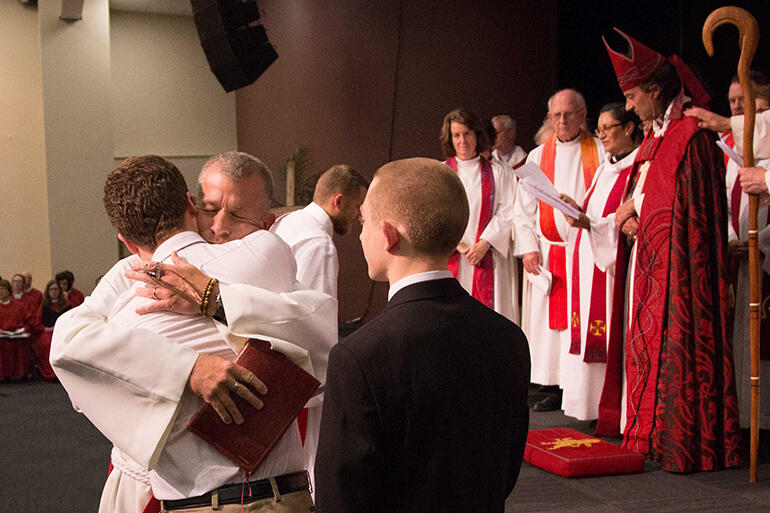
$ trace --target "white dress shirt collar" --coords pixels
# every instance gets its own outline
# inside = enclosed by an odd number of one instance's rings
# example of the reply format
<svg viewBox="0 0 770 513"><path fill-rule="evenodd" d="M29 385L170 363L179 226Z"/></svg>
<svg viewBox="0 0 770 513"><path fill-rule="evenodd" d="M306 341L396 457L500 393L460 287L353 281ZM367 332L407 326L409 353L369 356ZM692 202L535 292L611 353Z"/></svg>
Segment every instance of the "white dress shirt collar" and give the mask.
<svg viewBox="0 0 770 513"><path fill-rule="evenodd" d="M439 270L437 271L430 271L409 275L395 282L390 288L388 294L388 301L399 291L407 286L426 281L428 281L449 278L453 277L452 273L448 270Z"/></svg>
<svg viewBox="0 0 770 513"><path fill-rule="evenodd" d="M160 262L170 257L172 252L180 250L193 244L202 243L206 242L198 233L189 231L184 231L174 235L163 242L157 247L153 254L152 261Z"/></svg>
<svg viewBox="0 0 770 513"><path fill-rule="evenodd" d="M330 236L334 235L333 234L333 224L331 219L327 212L320 206L313 201L302 210L321 223Z"/></svg>

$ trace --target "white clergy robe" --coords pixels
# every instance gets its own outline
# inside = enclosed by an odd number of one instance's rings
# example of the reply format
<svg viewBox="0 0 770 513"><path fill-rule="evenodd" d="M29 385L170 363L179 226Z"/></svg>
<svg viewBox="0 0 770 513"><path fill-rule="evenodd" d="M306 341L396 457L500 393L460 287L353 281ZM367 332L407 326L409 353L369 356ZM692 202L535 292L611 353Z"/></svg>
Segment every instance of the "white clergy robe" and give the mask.
<svg viewBox="0 0 770 513"><path fill-rule="evenodd" d="M522 147L517 145L514 148L511 153L507 155L503 155L497 150L492 150L492 159L497 161L512 168L522 162L526 159L527 155L526 151L523 150Z"/></svg>
<svg viewBox="0 0 770 513"><path fill-rule="evenodd" d="M562 381L560 374L560 361L562 353L569 352L570 330L553 330L549 328L549 298L545 293L528 282L525 269L522 317L521 326L528 338L532 363L531 382L543 385L559 385ZM515 256L522 256L531 252L539 252L542 260L542 267L548 268L549 249L552 244L566 246L566 254L571 256L577 231L571 228L559 211L554 213L555 224L563 243L554 243L544 237L540 228L540 212L538 199L519 188L514 206ZM558 191L571 197L579 204L583 202L586 192L580 148L580 136L571 141L563 142L556 139L554 186ZM568 302L571 295L571 281L572 263L571 258L566 258L566 281ZM527 161L539 166L543 148L543 144L530 152ZM594 138L600 165L604 159L604 152L600 141Z"/></svg>
<svg viewBox="0 0 770 513"><path fill-rule="evenodd" d="M327 293L337 299L337 285L339 265L337 251L332 238L334 232L332 221L324 209L312 201L305 208L280 216L269 230L277 235L289 245L297 263L297 280L311 289Z"/></svg>
<svg viewBox="0 0 770 513"><path fill-rule="evenodd" d="M494 310L515 322L519 321L517 277L514 272L513 259L511 254L513 207L516 186L511 169L503 166L499 162L491 161L495 185L495 197L492 217L480 237L491 244L490 251L492 255L494 275ZM457 174L464 186L469 204L470 214L467 226L461 242L470 246L476 242L481 206L481 187L480 156L464 162L457 157ZM458 259L458 280L465 290L472 294L474 266L461 254Z"/></svg>
<svg viewBox="0 0 770 513"><path fill-rule="evenodd" d="M597 168L592 185L593 191L584 212L590 220L590 230L584 230L575 249L579 256L579 269L572 272L579 272L580 328L580 354L563 353L561 361L563 381L561 385L563 389L562 408L565 414L581 420L592 420L598 418L598 406L604 382L606 363L595 362L587 363L583 361L585 353L587 332L590 326L589 315L593 290L593 276L595 267L607 274L603 294L605 302L606 322L604 337L608 337L610 330L610 323L613 305L612 300L619 231L615 225L615 210L607 216L603 216L608 197L620 176L621 172L632 165L638 149L635 150L618 162L611 163L607 154L603 163Z"/></svg>

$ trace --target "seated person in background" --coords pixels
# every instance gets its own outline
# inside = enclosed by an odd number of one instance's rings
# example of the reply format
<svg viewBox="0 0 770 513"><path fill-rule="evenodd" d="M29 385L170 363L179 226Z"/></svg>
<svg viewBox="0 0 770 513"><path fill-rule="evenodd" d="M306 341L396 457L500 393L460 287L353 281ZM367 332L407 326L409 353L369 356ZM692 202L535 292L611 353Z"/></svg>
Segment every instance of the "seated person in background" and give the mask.
<svg viewBox="0 0 770 513"><path fill-rule="evenodd" d="M28 301L31 306L31 311L37 312L41 306L43 295L40 291L32 287L32 276L30 272L24 272L23 275L25 279L24 299Z"/></svg>
<svg viewBox="0 0 770 513"><path fill-rule="evenodd" d="M29 294L25 294L26 282L24 275L18 273L13 276L11 283L13 299L19 303L23 308L25 318L24 322L26 329L30 336L30 342L34 342L38 334L39 317L38 319L39 309L35 302L35 298Z"/></svg>
<svg viewBox="0 0 770 513"><path fill-rule="evenodd" d="M15 331L20 328L24 328L28 317L26 310L23 304L12 296L12 285L6 280L0 280L0 330L5 331Z"/></svg>
<svg viewBox="0 0 770 513"><path fill-rule="evenodd" d="M75 279L73 273L67 270L65 270L56 274L55 278L69 303L73 307L78 306L84 302L84 294L79 290L73 287Z"/></svg>
<svg viewBox="0 0 770 513"><path fill-rule="evenodd" d="M28 315L34 312L30 312L30 305L24 300L25 280L24 276L19 273L13 275L11 282L12 291L12 295L15 300L20 302L24 307L25 311Z"/></svg>
<svg viewBox="0 0 770 513"><path fill-rule="evenodd" d="M63 295L57 281L52 280L47 283L43 293L42 305L38 316L42 325L42 331L39 337L35 341L33 345L38 368L43 378L48 379L55 379L56 376L50 364L49 359L50 348L53 331L56 320L64 313L72 308Z"/></svg>
<svg viewBox="0 0 770 513"><path fill-rule="evenodd" d="M0 336L0 379L26 377L31 373L31 360L28 340L10 340ZM15 332L19 330L30 333L29 317L25 305L13 297L11 291L12 285L6 280L0 280L0 332Z"/></svg>

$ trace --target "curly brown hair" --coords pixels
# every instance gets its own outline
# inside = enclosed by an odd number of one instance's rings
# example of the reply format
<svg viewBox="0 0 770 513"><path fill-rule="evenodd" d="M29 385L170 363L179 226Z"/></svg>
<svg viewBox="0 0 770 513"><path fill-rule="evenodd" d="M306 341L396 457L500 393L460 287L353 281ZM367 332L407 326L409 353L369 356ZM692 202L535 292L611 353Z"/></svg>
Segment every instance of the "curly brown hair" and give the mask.
<svg viewBox="0 0 770 513"><path fill-rule="evenodd" d="M452 140L451 129L451 123L454 122L460 123L473 130L476 136L476 149L477 153L481 153L490 148L490 142L482 118L474 112L467 110L458 108L448 113L444 118L440 134L440 141L442 150L446 159L456 155Z"/></svg>
<svg viewBox="0 0 770 513"><path fill-rule="evenodd" d="M177 168L170 162L158 156L147 155L130 157L124 161L108 175L104 188L103 202L108 216L114 228L129 242L138 246L153 249L157 247L158 241L172 234L184 226L184 215L188 207L187 188L184 178Z"/></svg>

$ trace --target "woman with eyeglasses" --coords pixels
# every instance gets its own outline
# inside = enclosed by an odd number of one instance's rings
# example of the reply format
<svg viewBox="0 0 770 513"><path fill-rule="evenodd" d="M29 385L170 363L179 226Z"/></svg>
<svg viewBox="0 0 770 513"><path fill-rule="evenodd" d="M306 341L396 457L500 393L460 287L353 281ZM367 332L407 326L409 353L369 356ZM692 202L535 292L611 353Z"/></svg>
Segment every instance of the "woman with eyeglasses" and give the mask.
<svg viewBox="0 0 770 513"><path fill-rule="evenodd" d="M51 341L54 327L56 320L64 313L73 307L68 301L66 296L62 291L59 284L56 280L52 280L47 283L44 291L39 316L39 320L41 324L42 332L34 344L34 350L37 361L38 369L41 375L44 379L53 380L57 378L50 364L49 359Z"/></svg>
<svg viewBox="0 0 770 513"><path fill-rule="evenodd" d="M565 195L564 200L583 212L578 219L567 217L567 221L571 226L579 229L574 252L571 256L573 264L570 322L571 342L568 354L562 357L562 365L566 366L562 405L565 414L581 420L598 419L598 408L605 376L609 330L613 309L613 290L615 262L619 240L619 231L615 223L615 211L624 199L626 186L642 135L640 121L634 113L626 111L623 103L610 103L600 109L596 133L606 152L605 160L596 170L593 181L581 206Z"/></svg>

